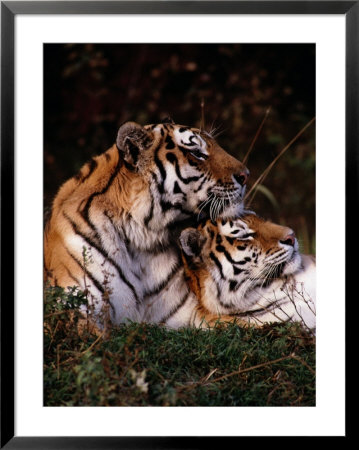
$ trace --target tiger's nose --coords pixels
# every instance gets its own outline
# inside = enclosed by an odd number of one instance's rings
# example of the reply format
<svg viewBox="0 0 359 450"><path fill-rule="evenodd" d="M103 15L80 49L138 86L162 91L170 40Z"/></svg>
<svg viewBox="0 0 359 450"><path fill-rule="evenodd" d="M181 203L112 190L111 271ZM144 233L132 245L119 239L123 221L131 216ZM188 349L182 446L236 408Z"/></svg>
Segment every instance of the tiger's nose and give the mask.
<svg viewBox="0 0 359 450"><path fill-rule="evenodd" d="M237 183L238 182L241 186L244 186L247 182L247 180L249 175L249 171L247 168L246 170L241 172L238 174L233 174L233 177Z"/></svg>
<svg viewBox="0 0 359 450"><path fill-rule="evenodd" d="M280 240L280 244L281 243L285 245L289 245L294 247L295 243L295 233L293 232L289 234L282 240Z"/></svg>

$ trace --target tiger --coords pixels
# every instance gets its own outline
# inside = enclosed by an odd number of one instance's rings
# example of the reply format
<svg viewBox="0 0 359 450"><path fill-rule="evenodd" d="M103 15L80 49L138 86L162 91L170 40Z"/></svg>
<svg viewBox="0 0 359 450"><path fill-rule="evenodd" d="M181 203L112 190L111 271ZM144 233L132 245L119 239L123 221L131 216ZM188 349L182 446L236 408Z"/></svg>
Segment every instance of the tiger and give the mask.
<svg viewBox="0 0 359 450"><path fill-rule="evenodd" d="M171 327L176 327L188 322L191 309L195 300L186 282L178 239L180 230L203 217L225 217L241 214L249 170L242 163L224 150L211 134L200 129L177 124L168 119L160 123L143 126L134 122L127 122L120 126L115 143L105 152L86 163L77 174L62 185L54 199L44 234L44 263L45 283L65 288L75 286L87 293L94 319L100 321L101 313L105 306L109 309L110 323L117 325L126 321L164 323Z"/></svg>
<svg viewBox="0 0 359 450"><path fill-rule="evenodd" d="M195 326L212 325L217 321L225 322L239 320L241 325L245 324L260 327L269 322L299 322L308 332L315 334L316 311L315 260L313 256L300 254L297 240L292 229L275 224L258 216L251 211L245 211L242 217L212 220L208 219L196 228L190 227L183 230L180 235L180 240L187 281L198 302L193 312L191 321Z"/></svg>

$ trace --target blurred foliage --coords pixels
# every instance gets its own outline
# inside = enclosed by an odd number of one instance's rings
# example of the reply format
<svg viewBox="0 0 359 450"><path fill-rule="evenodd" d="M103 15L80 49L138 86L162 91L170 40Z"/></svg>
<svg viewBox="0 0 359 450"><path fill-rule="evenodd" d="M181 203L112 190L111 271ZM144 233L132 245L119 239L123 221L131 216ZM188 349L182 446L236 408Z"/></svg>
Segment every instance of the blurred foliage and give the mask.
<svg viewBox="0 0 359 450"><path fill-rule="evenodd" d="M156 123L168 115L177 123L199 127L201 118L201 101L204 100L205 127L218 129L220 145L237 158L242 159L246 153L268 108L271 110L247 163L251 173L249 187L282 149L315 114L315 44L45 44L44 50L44 202L47 209L62 182L73 175L92 155L101 153L113 144L119 125L126 120L133 120L143 124ZM268 219L288 225L296 231L305 252L314 252L315 234L315 125L312 125L277 162L252 204L252 209Z"/></svg>

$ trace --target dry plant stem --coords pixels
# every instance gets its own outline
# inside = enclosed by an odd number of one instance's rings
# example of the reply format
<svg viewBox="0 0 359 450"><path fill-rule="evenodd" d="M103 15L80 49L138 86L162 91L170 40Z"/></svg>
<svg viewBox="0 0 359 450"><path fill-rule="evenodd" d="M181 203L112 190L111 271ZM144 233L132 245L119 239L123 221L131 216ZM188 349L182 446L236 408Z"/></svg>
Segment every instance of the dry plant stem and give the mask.
<svg viewBox="0 0 359 450"><path fill-rule="evenodd" d="M212 375L219 369L216 368L212 370L202 379L201 383L202 382L203 383L207 382Z"/></svg>
<svg viewBox="0 0 359 450"><path fill-rule="evenodd" d="M135 357L134 359L127 368L126 367L123 373L119 378L119 381L122 381L126 375L135 365L139 360L138 356L139 350L140 349L136 349L135 352Z"/></svg>
<svg viewBox="0 0 359 450"><path fill-rule="evenodd" d="M77 360L77 357L71 357L66 360L59 362L59 366L62 366L72 362L73 361Z"/></svg>
<svg viewBox="0 0 359 450"><path fill-rule="evenodd" d="M104 336L105 332L105 331L100 335L99 335L97 339L85 350L81 352L69 351L63 352L66 353L75 353L76 356L68 358L67 360L63 361L60 362L59 358L59 354L58 357L57 366L59 371L59 365L63 365L77 359L85 354L94 348L94 347L100 340Z"/></svg>
<svg viewBox="0 0 359 450"><path fill-rule="evenodd" d="M306 367L314 374L315 374L314 370L304 361L293 353L283 357L253 366L245 369L241 369L211 380L208 379L213 372L210 373L205 382L201 381L194 383L188 386L183 386L182 389L191 389L197 386L202 385L206 385L210 383L214 383L228 378L233 376L238 375L271 365L290 359L294 359L301 363Z"/></svg>
<svg viewBox="0 0 359 450"><path fill-rule="evenodd" d="M57 322L54 330L51 334L51 340L49 345L47 349L48 350L49 350L53 342L56 332L60 322L58 320Z"/></svg>
<svg viewBox="0 0 359 450"><path fill-rule="evenodd" d="M312 367L309 366L307 362L302 359L298 356L296 355L291 356L296 360L302 364L314 375L315 375L315 372Z"/></svg>
<svg viewBox="0 0 359 450"><path fill-rule="evenodd" d="M57 359L57 378L59 381L60 377L60 367L59 369L60 363L60 356L59 354L60 344L58 344L56 349Z"/></svg>
<svg viewBox="0 0 359 450"><path fill-rule="evenodd" d="M270 112L271 108L269 107L266 111L261 123L255 135L247 152L242 161L245 166L251 152L259 135L268 116Z"/></svg>
<svg viewBox="0 0 359 450"><path fill-rule="evenodd" d="M278 160L292 144L293 144L316 119L314 116L297 134L281 151L274 159L258 178L246 195L245 200L249 199L246 204L249 206L253 200L256 193L258 184L262 183L274 165ZM248 199L251 194L253 195Z"/></svg>
<svg viewBox="0 0 359 450"><path fill-rule="evenodd" d="M205 129L205 125L204 110L205 103L203 97L201 100L201 122L200 129L203 130Z"/></svg>
<svg viewBox="0 0 359 450"><path fill-rule="evenodd" d="M82 352L81 351L81 355L83 355L91 350L100 340L105 334L106 330L104 330L102 334L98 336L98 337L87 349Z"/></svg>
<svg viewBox="0 0 359 450"><path fill-rule="evenodd" d="M240 369L238 370L214 379L210 381L212 383L217 382L232 376L237 375L251 371L277 363L288 359L292 359L295 355L291 354L280 358L263 363L244 369Z"/></svg>
<svg viewBox="0 0 359 450"><path fill-rule="evenodd" d="M45 319L56 316L63 314L66 314L73 313L73 310L63 310L61 311L56 311L56 312L45 315L44 318Z"/></svg>

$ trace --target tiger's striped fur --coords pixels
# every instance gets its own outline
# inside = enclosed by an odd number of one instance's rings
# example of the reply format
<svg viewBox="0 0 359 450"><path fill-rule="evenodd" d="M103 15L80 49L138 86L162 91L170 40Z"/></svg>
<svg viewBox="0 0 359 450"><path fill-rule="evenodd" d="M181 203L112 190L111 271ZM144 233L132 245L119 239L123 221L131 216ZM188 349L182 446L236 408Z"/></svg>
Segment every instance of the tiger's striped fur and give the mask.
<svg viewBox="0 0 359 450"><path fill-rule="evenodd" d="M194 301L185 281L178 241L179 232L185 221L205 215L225 217L241 213L246 179L249 172L242 164L223 150L210 135L199 130L167 122L143 127L133 122L126 122L119 130L115 144L103 154L94 158L61 187L53 203L51 218L46 226L44 243L45 277L50 283L65 287L75 285L89 292L96 312L99 317L105 300L109 302L112 322L117 324L127 319L157 323L164 322L171 326L186 324L189 319L190 304Z"/></svg>
<svg viewBox="0 0 359 450"><path fill-rule="evenodd" d="M210 323L219 319L227 321L237 317L243 322L259 326L267 322L293 321L300 322L310 330L315 330L315 261L313 257L300 255L297 241L292 230L266 221L252 213L246 213L243 217L232 220L228 219L213 221L209 220L196 228L188 228L182 231L180 238L188 282L198 301L193 321L197 326L203 320Z"/></svg>

